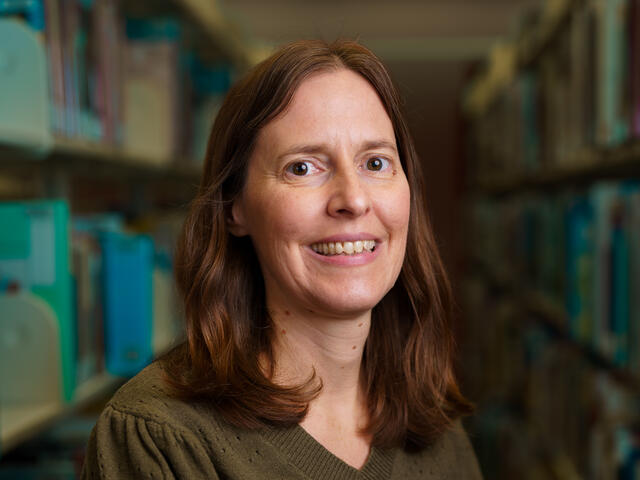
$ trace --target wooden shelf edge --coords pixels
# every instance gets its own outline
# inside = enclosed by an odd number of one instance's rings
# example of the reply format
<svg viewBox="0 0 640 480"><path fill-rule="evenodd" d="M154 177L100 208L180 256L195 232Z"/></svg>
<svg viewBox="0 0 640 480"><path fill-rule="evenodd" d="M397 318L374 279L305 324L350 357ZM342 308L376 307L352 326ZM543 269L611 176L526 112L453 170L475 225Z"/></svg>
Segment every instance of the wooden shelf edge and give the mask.
<svg viewBox="0 0 640 480"><path fill-rule="evenodd" d="M128 378L116 376L103 372L87 380L77 387L73 399L68 405L61 402L40 404L0 405L0 456L42 431L63 417L81 409L108 393L113 391L126 382ZM184 340L181 336L163 345L154 353L154 358L159 358Z"/></svg>
<svg viewBox="0 0 640 480"><path fill-rule="evenodd" d="M68 404L60 402L39 404L35 403L0 405L0 453L5 453L45 429L59 419L81 408L102 395L116 388L126 380L123 378L114 376L107 373L102 373L78 386L74 396L74 400Z"/></svg>
<svg viewBox="0 0 640 480"><path fill-rule="evenodd" d="M528 32L518 41L508 41L503 44L508 45L515 49L515 65L516 71L528 66L538 58L556 36L573 8L580 4L583 0L568 0L561 2L555 1L547 1L547 5L560 4L558 8L542 22ZM468 118L473 118L481 115L497 96L511 81L511 73L505 73L505 77L495 77L493 65L488 64L484 72L474 79L462 102L462 108Z"/></svg>
<svg viewBox="0 0 640 480"><path fill-rule="evenodd" d="M497 195L521 192L523 190L537 190L559 185L563 185L569 182L585 182L605 178L627 178L634 172L640 176L640 140L634 140L618 148L609 149L593 148L585 149L577 152L565 163L535 172L502 174L482 180L471 186L472 191L490 195Z"/></svg>
<svg viewBox="0 0 640 480"><path fill-rule="evenodd" d="M0 405L0 454L3 454L12 449L19 444L31 437L51 423L54 419L59 417L64 411L62 404L57 403L55 404L13 405L9 406L5 405Z"/></svg>
<svg viewBox="0 0 640 480"><path fill-rule="evenodd" d="M253 58L247 45L229 22L225 18L214 0L175 0L189 15L192 19L201 25L215 44L217 45L233 59L240 64L246 67L252 64Z"/></svg>
<svg viewBox="0 0 640 480"><path fill-rule="evenodd" d="M77 168L88 167L91 171L94 167L111 168L132 173L148 175L154 178L163 177L194 182L199 182L202 170L202 166L189 159L161 159L129 152L124 148L83 140L56 138L48 151L38 151L24 144L15 144L6 140L0 140L0 169L4 166L12 168L31 168L37 165L44 166L56 166L62 168Z"/></svg>

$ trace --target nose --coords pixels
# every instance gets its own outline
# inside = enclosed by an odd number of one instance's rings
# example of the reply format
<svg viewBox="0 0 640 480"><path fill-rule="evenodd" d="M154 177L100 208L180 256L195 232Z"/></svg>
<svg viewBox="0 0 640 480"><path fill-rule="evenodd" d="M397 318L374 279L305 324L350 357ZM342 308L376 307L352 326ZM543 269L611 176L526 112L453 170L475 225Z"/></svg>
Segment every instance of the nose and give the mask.
<svg viewBox="0 0 640 480"><path fill-rule="evenodd" d="M327 207L329 215L336 217L357 217L365 214L370 210L371 206L370 195L355 167L351 166L335 172L330 184L330 196Z"/></svg>

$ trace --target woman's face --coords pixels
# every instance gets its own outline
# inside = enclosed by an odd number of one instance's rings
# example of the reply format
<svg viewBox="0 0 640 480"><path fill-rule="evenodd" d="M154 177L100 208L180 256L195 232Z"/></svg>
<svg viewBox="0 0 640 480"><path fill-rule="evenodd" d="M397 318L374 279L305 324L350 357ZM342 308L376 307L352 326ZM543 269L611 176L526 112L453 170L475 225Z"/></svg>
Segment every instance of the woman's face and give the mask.
<svg viewBox="0 0 640 480"><path fill-rule="evenodd" d="M392 287L398 277L404 258L410 210L409 186L401 165L392 124L376 92L364 78L348 69L316 74L303 81L294 95L290 106L261 130L249 163L246 181L242 194L233 206L232 232L237 235L250 235L262 268L269 307L276 310L298 312L311 311L333 317L346 317L360 314L374 307Z"/></svg>

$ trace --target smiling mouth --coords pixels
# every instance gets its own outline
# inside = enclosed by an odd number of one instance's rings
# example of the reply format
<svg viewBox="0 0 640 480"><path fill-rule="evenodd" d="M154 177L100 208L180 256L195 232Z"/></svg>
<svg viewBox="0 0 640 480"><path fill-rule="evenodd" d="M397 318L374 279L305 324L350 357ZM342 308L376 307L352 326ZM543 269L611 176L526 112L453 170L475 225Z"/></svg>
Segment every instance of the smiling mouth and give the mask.
<svg viewBox="0 0 640 480"><path fill-rule="evenodd" d="M352 255L364 252L373 252L376 247L376 242L373 240L361 240L357 241L334 242L322 243L315 243L311 245L311 249L315 251L316 253L327 256L340 255Z"/></svg>

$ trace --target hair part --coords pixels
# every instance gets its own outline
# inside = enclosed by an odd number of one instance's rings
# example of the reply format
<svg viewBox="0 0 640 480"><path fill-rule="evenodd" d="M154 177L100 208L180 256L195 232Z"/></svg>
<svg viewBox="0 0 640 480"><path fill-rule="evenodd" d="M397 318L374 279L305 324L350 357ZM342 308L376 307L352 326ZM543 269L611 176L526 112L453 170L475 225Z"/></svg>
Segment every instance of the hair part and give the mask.
<svg viewBox="0 0 640 480"><path fill-rule="evenodd" d="M241 194L249 163L259 133L266 124L286 110L300 83L315 73L346 68L362 76L374 87L393 125L398 151L411 191L410 219L405 260L397 283L373 310L371 330L363 354L362 380L370 417L366 430L375 446L421 448L431 443L460 416L472 412L472 406L461 394L453 374L454 345L451 324L453 319L451 290L431 229L425 206L421 168L402 112L400 99L382 63L366 48L352 41L325 42L315 40L290 43L261 63L230 89L211 129L200 188L191 205L178 244L175 260L175 277L184 305L187 343L165 358L166 380L176 397L212 400L227 421L244 428L258 428L265 425L288 427L300 423L306 414L309 402L320 392L321 384L314 375L302 385L279 385L272 381L275 366L272 321L266 309L264 281L250 237L232 237L227 226L232 203Z"/></svg>

